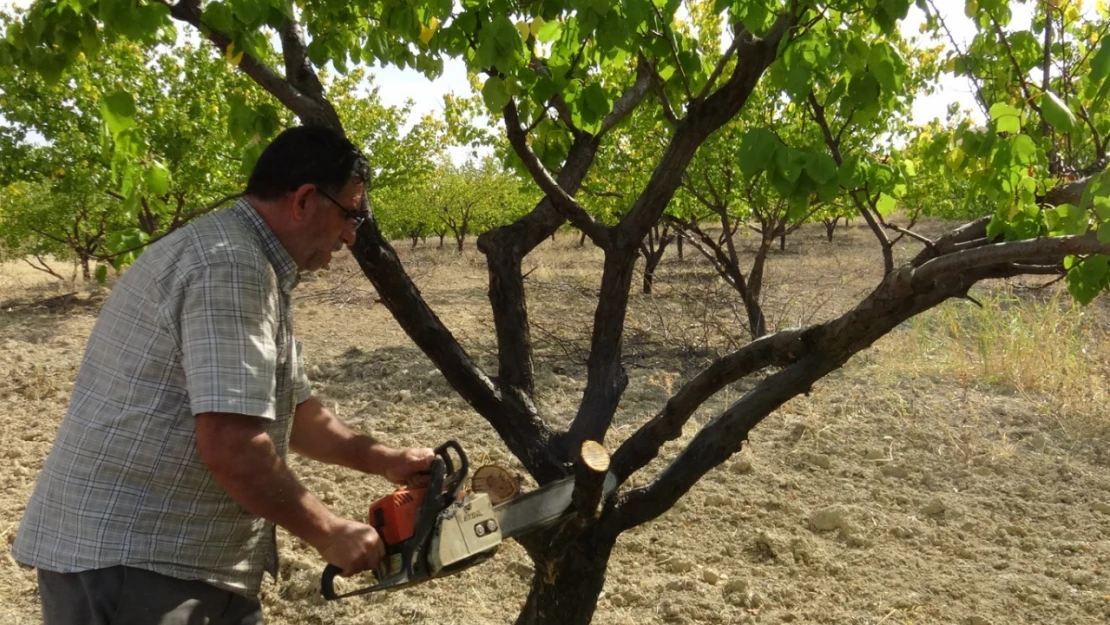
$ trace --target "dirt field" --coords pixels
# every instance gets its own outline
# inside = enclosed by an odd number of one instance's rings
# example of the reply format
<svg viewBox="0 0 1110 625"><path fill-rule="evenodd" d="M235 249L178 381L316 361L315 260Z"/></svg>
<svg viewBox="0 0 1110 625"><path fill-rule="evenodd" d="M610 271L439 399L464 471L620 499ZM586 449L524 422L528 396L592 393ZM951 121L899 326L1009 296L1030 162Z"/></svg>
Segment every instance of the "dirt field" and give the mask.
<svg viewBox="0 0 1110 625"><path fill-rule="evenodd" d="M987 309L956 301L907 324L757 427L745 452L709 475L661 519L621 536L594 622L605 625L650 623L1089 624L1110 622L1110 417L1106 410L1110 314L1104 301L1078 311L1053 290L1031 291L996 283L975 294ZM437 370L416 350L345 256L299 286L296 319L317 393L345 419L397 445L431 445L457 437L477 464L491 461L517 467L491 429L452 394ZM105 292L59 283L16 264L0 266L0 485L0 535L10 542L65 408L77 364ZM281 579L265 583L263 601L270 625L393 623L479 624L512 622L525 597L531 567L522 549L511 542L491 562L408 591L325 604L316 594L323 563L310 548L281 533ZM626 341L631 382L607 445L611 450L717 351L743 340L730 294L690 249L680 262L671 250L658 273L655 296L635 296ZM525 263L535 324L540 404L553 423L565 422L577 407L600 256L568 234L543 244ZM825 319L851 306L877 279L881 263L863 228L841 228L830 245L816 228L799 234L770 259L767 298L770 323L781 328ZM425 296L467 349L484 365L492 364L494 351L483 261L469 241L463 256L429 246L399 250ZM383 480L294 459L294 467L307 486L342 514L361 518L368 502L390 490ZM33 571L20 569L7 552L0 562L0 624L40 623ZM688 426L689 433L748 388L742 380L715 399ZM659 463L632 478L642 484Z"/></svg>

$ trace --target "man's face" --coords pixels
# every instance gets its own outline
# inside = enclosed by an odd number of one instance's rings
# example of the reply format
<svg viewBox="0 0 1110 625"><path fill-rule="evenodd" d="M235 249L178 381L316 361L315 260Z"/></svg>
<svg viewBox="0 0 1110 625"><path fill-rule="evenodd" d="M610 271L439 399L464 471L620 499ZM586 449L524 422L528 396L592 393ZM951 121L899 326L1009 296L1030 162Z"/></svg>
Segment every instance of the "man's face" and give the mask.
<svg viewBox="0 0 1110 625"><path fill-rule="evenodd" d="M357 224L368 215L363 212L362 203L364 192L364 185L353 178L339 192L333 195L318 187L307 201L314 203L314 215L308 222L305 237L305 260L300 269L306 271L312 271L326 266L330 261L333 253L340 250L345 245L353 245L355 241Z"/></svg>

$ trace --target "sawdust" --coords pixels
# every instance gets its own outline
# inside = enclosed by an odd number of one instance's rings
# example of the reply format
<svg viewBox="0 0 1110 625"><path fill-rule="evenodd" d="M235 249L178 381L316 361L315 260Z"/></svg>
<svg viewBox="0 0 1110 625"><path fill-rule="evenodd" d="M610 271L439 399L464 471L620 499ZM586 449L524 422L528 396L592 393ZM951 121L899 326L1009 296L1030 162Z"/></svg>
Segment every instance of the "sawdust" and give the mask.
<svg viewBox="0 0 1110 625"><path fill-rule="evenodd" d="M594 622L603 625L651 623L858 623L1089 624L1110 620L1110 470L1101 433L1069 431L1055 399L1000 391L971 381L897 374L904 361L922 357L905 351L906 336L895 335L822 382L809 396L793 400L755 430L747 450L708 475L661 519L623 534L614 551ZM346 420L397 445L432 445L448 438L460 439L475 463L496 462L520 468L490 428L461 401L373 297L316 297L298 300L298 333L305 342L316 392ZM57 308L14 305L0 313L0 395L6 408L0 419L0 534L9 543L65 408L74 373L96 313L96 293L78 290L78 298ZM525 598L532 568L522 548L509 542L490 563L402 592L324 604L317 592L323 562L309 548L282 532L280 580L266 583L262 598L270 625L385 623L512 623ZM568 235L544 246L526 262L540 349L536 362L541 406L557 424L570 419L583 386L582 367L565 360L583 348L596 282L596 250L575 248L576 236ZM629 317L630 386L607 443L612 448L649 415L706 356L701 337L721 318L694 317L697 291L667 295L668 273L689 264L670 258L660 272L654 298L637 297ZM793 255L771 256L768 297L780 305L775 315L788 324L841 311L873 281L878 261L851 231L838 231L838 246L821 246L815 229ZM417 283L438 314L484 367L494 362L483 262L470 248L465 255L405 246L406 261L421 275ZM382 480L294 458L293 466L308 487L339 513L360 519L370 501L391 488ZM39 624L34 572L18 567L6 552L0 563L0 624ZM4 284L3 301L30 304L74 289L22 276ZM321 294L349 281L349 259L301 286L298 295ZM699 424L745 389L740 382L694 417ZM846 278L830 296L825 273L835 264ZM682 440L665 448L666 455L679 450Z"/></svg>

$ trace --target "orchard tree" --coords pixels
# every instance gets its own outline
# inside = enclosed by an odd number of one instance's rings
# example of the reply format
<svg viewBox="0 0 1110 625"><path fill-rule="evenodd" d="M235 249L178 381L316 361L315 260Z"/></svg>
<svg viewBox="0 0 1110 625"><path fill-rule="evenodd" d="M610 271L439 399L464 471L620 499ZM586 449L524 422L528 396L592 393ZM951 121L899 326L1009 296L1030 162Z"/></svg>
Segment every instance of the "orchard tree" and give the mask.
<svg viewBox="0 0 1110 625"><path fill-rule="evenodd" d="M230 153L225 128L234 109L227 99L268 98L248 80L229 71L226 63L205 49L189 47L152 56L135 43L122 41L97 47L95 56L81 56L54 76L37 74L25 67L9 66L0 71L0 136L4 137L5 157L0 168L0 183L24 200L6 205L1 229L11 255L27 257L37 269L49 270L42 257L74 259L86 281L92 277L92 264L100 263L98 278L103 279L107 264L125 266L147 244L203 213L236 190L240 158ZM271 105L274 130L280 122L280 111Z"/></svg>
<svg viewBox="0 0 1110 625"><path fill-rule="evenodd" d="M174 24L195 28L304 122L343 128L318 74L329 61L340 71L360 62L387 62L437 75L446 56L459 58L481 78L484 102L503 122L506 139L545 197L517 222L482 234L477 244L486 257L498 352L497 372L485 372L423 300L375 222L364 223L352 253L400 325L541 485L567 475L577 462L573 515L564 523L522 539L536 568L518 623L586 623L592 619L612 548L622 533L662 515L702 477L741 449L752 427L904 321L967 291L982 280L1034 273L1066 273L1072 291L1085 301L1107 286L1107 182L1101 169L1084 166L1069 181L1054 164L1072 145L1091 145L1075 154L1097 156L1106 125L1105 101L1110 65L1110 39L1067 14L1067 0L1032 5L1047 29L1068 34L1029 41L1050 57L1047 89L1018 74L1010 87L988 93L991 127L954 135L963 162L950 165L950 175L968 178L968 194L988 198L994 213L924 243L922 253L898 267L883 248L887 271L874 289L847 313L819 324L774 332L722 356L683 383L653 416L627 435L610 429L628 380L623 363L624 326L640 244L665 213L698 149L717 131L762 99L789 99L796 107L807 101L841 185L881 241L886 231L874 216L896 205L911 174L902 157L884 150L885 120L898 116L914 59L903 55L898 23L909 12L910 0L771 1L721 0L710 11L722 15L720 34L675 26L681 2L641 0L610 3L415 0L411 3L310 0L294 5L283 2L59 2L35 3L20 29L0 45L0 63L51 71L71 63L90 40L119 35L149 45ZM538 406L522 266L526 254L568 221L604 252L582 400L565 428ZM671 120L656 159L645 181L627 194L627 208L614 224L598 222L576 198L603 144L639 106L659 106ZM763 165L776 192L787 202L803 202L827 176L828 160L798 158L799 145ZM666 442L677 439L696 409L728 385L767 369L742 397L699 427L676 456L649 468ZM606 481L578 458L587 441L604 441L612 450ZM1008 32L1005 1L980 2L995 18L977 21L981 39ZM962 66L997 71L996 46L964 51ZM760 92L768 67L790 55L786 85ZM846 150L842 128L859 123L858 148ZM1070 50L1062 67L1053 61L1062 40ZM749 133L769 129L764 121L750 120Z"/></svg>
<svg viewBox="0 0 1110 625"><path fill-rule="evenodd" d="M443 121L427 114L405 132L404 127L412 112L413 101L409 100L402 106L385 105L372 76L362 67L356 67L348 73L337 76L332 80L324 79L329 92L334 94L332 101L350 140L370 158L372 194L386 189L412 187L436 170L437 162L446 157L444 149L449 142L447 125Z"/></svg>

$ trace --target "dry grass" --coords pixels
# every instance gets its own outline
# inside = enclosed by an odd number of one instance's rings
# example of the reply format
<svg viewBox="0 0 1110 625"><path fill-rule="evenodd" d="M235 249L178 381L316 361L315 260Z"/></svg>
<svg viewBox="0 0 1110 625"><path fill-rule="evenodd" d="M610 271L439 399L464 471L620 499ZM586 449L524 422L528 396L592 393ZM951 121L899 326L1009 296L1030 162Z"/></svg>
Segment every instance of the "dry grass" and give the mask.
<svg viewBox="0 0 1110 625"><path fill-rule="evenodd" d="M1060 287L1039 291L1018 291L1010 284L992 284L974 294L983 307L967 302L948 302L909 321L907 330L888 338L884 361L891 375L930 378L959 388L1020 397L1045 406L1049 416L1074 437L1105 436L1110 429L1110 420L1104 411L1109 389L1106 379L1106 349L1110 344L1110 338L1097 307L1086 309L1074 303Z"/></svg>

